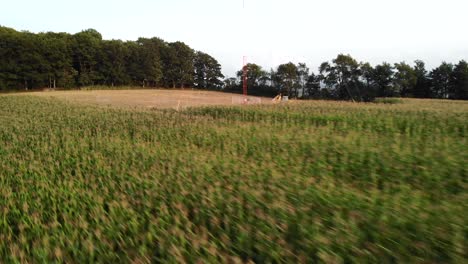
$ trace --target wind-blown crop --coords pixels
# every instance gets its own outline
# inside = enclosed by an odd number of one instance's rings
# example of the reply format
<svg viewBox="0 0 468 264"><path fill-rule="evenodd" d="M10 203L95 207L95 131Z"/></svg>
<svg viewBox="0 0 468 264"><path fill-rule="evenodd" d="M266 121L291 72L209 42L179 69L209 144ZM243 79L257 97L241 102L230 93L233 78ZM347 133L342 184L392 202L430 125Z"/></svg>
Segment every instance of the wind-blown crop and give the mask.
<svg viewBox="0 0 468 264"><path fill-rule="evenodd" d="M467 152L468 105L460 102L411 100L395 105L313 102L271 106L194 108L182 112L168 111L138 111L75 105L56 100L23 96L0 96L0 262L166 262L223 262L234 261L277 262L463 262L467 253Z"/></svg>

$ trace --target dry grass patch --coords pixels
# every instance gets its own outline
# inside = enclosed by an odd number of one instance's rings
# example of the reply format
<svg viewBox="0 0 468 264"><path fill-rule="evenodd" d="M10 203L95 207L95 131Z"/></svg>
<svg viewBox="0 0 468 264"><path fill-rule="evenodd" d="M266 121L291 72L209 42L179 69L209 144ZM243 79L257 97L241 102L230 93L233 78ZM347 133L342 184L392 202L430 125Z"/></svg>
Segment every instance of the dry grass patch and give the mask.
<svg viewBox="0 0 468 264"><path fill-rule="evenodd" d="M121 107L165 108L182 109L189 107L201 106L224 105L239 105L244 103L244 96L237 94L209 91L190 90L140 89L142 90L85 90L63 91L50 91L44 92L22 93L23 94L33 95L43 97L53 97L79 103L105 105ZM272 99L250 96L248 98L248 104L270 103Z"/></svg>

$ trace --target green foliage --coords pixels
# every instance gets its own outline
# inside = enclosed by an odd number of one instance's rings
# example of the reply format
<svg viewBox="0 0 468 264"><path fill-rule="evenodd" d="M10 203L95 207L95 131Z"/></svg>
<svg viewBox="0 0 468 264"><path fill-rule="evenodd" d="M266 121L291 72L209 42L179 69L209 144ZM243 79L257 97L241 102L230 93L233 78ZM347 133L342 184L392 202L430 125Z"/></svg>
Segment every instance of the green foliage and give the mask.
<svg viewBox="0 0 468 264"><path fill-rule="evenodd" d="M195 86L196 88L217 90L221 89L223 84L220 80L220 78L224 78L224 76L221 72L221 65L214 58L207 54L199 51L195 53L194 65L195 73L194 77Z"/></svg>
<svg viewBox="0 0 468 264"><path fill-rule="evenodd" d="M455 66L452 75L452 94L451 98L461 99L468 100L468 64L466 61L462 60L456 65Z"/></svg>
<svg viewBox="0 0 468 264"><path fill-rule="evenodd" d="M278 83L275 76L267 72L259 65L252 63L247 63L245 66L247 73L247 80L248 94L254 95L267 96L275 96L278 91L278 87L274 86ZM233 81L233 80L229 78L225 80L225 85L226 91L235 92L242 92L243 80L242 78L243 74L243 68L237 72L238 83Z"/></svg>
<svg viewBox="0 0 468 264"><path fill-rule="evenodd" d="M0 26L0 90L10 90L38 88L71 88L100 85L115 86L168 87L192 87L195 73L194 68L194 51L188 46L181 42L168 43L158 38L140 38L136 41L103 40L101 34L92 28L73 35L65 33L54 33L50 32L35 34L27 32L18 32L12 29ZM206 78L210 87L220 88L222 75L220 64L212 57L207 54L203 53L208 56Z"/></svg>
<svg viewBox="0 0 468 264"><path fill-rule="evenodd" d="M245 65L247 73L247 86L250 87L254 89L260 86L261 84L261 79L268 74L263 70L261 66L253 63L249 63ZM241 85L243 81L242 79L243 74L243 69L242 69L237 72L237 77L241 79Z"/></svg>
<svg viewBox="0 0 468 264"><path fill-rule="evenodd" d="M411 96L414 92L414 88L417 84L418 78L414 69L409 65L404 62L394 64L395 71L396 70L394 78L394 90L402 96Z"/></svg>
<svg viewBox="0 0 468 264"><path fill-rule="evenodd" d="M166 71L164 72L165 86L168 87L178 87L182 88L187 87L193 87L194 78L195 72L194 64L195 52L188 46L182 42L175 42L171 43L168 43L162 51L162 58Z"/></svg>
<svg viewBox="0 0 468 264"><path fill-rule="evenodd" d="M315 75L314 73L311 73L308 77L307 81L305 85L305 89L303 94L303 98L320 98L320 76Z"/></svg>
<svg viewBox="0 0 468 264"><path fill-rule="evenodd" d="M450 97L450 93L453 89L452 87L453 65L443 62L440 66L431 71L429 75L431 80L432 87L432 94L438 98L443 98L445 99Z"/></svg>
<svg viewBox="0 0 468 264"><path fill-rule="evenodd" d="M77 81L77 85L82 86L95 85L101 82L104 77L100 73L98 69L99 58L102 56L102 36L96 30L92 29L88 29L78 33L73 36L73 42L72 46L73 54L73 60L74 68L78 71Z"/></svg>
<svg viewBox="0 0 468 264"><path fill-rule="evenodd" d="M327 62L322 63L319 69L321 76L321 78L329 90L332 91L332 96L337 99L346 99L362 101L363 99L361 91L362 85L360 79L361 73L359 68L360 64L353 58L349 55L339 54L331 63Z"/></svg>
<svg viewBox="0 0 468 264"><path fill-rule="evenodd" d="M384 62L380 65L378 65L374 68L373 73L373 81L377 88L377 95L381 97L389 97L397 95L397 94L393 89L392 83L393 83L394 74L392 66L389 64Z"/></svg>
<svg viewBox="0 0 468 264"><path fill-rule="evenodd" d="M169 69L163 68L161 52L167 45L163 40L156 38L147 39L145 38L139 38L137 42L135 47L137 47L136 54L136 58L139 58L133 62L136 64L134 64L137 68L138 75L133 78L139 81L143 87L148 86L155 87L162 84L162 80L165 73ZM173 65L172 66L175 70L179 70L179 68ZM131 56L126 60L132 61L133 58ZM189 60L191 58L186 58Z"/></svg>
<svg viewBox="0 0 468 264"><path fill-rule="evenodd" d="M103 41L102 45L103 53L101 54L102 58L100 62L101 64L100 66L101 72L104 77L104 83L113 86L117 86L126 84L131 83L131 79L126 68L126 62L131 59L129 53L128 46L123 42L119 40L112 40L108 41ZM159 79L161 74L159 71Z"/></svg>
<svg viewBox="0 0 468 264"><path fill-rule="evenodd" d="M247 65L248 71L248 82L249 92L258 95L268 96L280 92L294 98L311 99L324 99L347 100L366 102L371 102L377 97L408 97L427 98L464 99L468 98L468 64L462 60L456 66L444 62L428 74L423 61L416 60L413 67L404 62L396 63L393 66L385 62L374 67L366 62L357 62L352 56L340 54L330 62L323 62L319 68L319 74L311 73L305 63L288 63L279 65L276 71L272 70L268 73L263 71L260 66L253 64ZM225 83L225 90L230 91L240 90L242 70L237 73L238 79L226 78Z"/></svg>
<svg viewBox="0 0 468 264"><path fill-rule="evenodd" d="M315 85L314 81L311 80L315 78L314 74L309 74L310 69L307 67L306 63L298 63L297 68L297 78L296 83L294 86L295 90L294 91L294 96L296 97L300 97L305 98L307 93L308 92L309 92L308 96L309 95L314 93ZM299 89L301 89L301 93L300 94Z"/></svg>
<svg viewBox="0 0 468 264"><path fill-rule="evenodd" d="M278 80L278 84L282 93L289 96L294 96L294 90L293 90L297 84L298 74L298 67L294 64L291 62L288 63L279 65L277 70L276 72L276 76Z"/></svg>
<svg viewBox="0 0 468 264"><path fill-rule="evenodd" d="M414 96L418 98L428 98L432 97L430 82L427 75L427 71L425 67L425 63L424 62L420 60L416 60L415 63L414 71L417 79L414 88Z"/></svg>
<svg viewBox="0 0 468 264"><path fill-rule="evenodd" d="M468 229L467 172L468 104L460 101L411 100L399 105L361 104L322 101L269 106L196 108L183 111L141 111L71 105L58 100L7 95L0 98L0 262L103 262L202 262L206 263L251 261L265 263L329 262L380 263L398 262L461 263L465 261Z"/></svg>

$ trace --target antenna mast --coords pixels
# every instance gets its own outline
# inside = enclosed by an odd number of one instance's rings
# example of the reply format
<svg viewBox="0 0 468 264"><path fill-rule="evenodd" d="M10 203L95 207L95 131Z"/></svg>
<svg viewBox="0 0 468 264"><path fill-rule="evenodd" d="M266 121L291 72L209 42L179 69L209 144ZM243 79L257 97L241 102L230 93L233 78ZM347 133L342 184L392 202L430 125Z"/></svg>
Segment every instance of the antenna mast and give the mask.
<svg viewBox="0 0 468 264"><path fill-rule="evenodd" d="M243 73L242 77L243 89L243 95L246 96L247 96L247 64L247 60L246 56L243 56ZM243 0L243 11L245 15L245 0ZM245 41L245 38L244 39Z"/></svg>

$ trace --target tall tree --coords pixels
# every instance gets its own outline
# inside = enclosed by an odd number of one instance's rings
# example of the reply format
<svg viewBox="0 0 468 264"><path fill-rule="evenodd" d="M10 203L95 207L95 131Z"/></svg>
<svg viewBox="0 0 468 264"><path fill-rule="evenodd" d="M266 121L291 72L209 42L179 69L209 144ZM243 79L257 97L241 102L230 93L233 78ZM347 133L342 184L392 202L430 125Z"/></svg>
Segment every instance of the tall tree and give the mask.
<svg viewBox="0 0 468 264"><path fill-rule="evenodd" d="M128 57L128 50L126 45L122 41L118 40L112 40L108 41L103 41L102 46L103 50L101 59L99 64L101 72L104 78L104 83L111 86L118 85L122 85L126 84L130 82L130 77L126 69L126 61Z"/></svg>
<svg viewBox="0 0 468 264"><path fill-rule="evenodd" d="M12 88L17 89L25 86L21 81L20 71L24 69L20 69L19 59L21 52L23 39L22 36L24 35L10 28L4 27L0 27L0 89L5 90L8 88Z"/></svg>
<svg viewBox="0 0 468 264"><path fill-rule="evenodd" d="M249 63L245 65L247 73L247 84L249 93L257 94L261 88L261 82L264 76L268 75L267 74L262 68L262 67L256 64L250 63ZM243 82L242 75L243 77L243 70L239 70L237 73L237 77L239 78L241 86L242 86Z"/></svg>
<svg viewBox="0 0 468 264"><path fill-rule="evenodd" d="M397 93L392 85L394 72L392 66L389 64L385 62L380 65L375 66L372 76L374 84L376 85L377 91L377 95L381 97L391 97L397 95Z"/></svg>
<svg viewBox="0 0 468 264"><path fill-rule="evenodd" d="M306 98L319 98L320 96L320 81L321 83L320 76L318 75L313 74L315 73L311 73L308 77L307 81L305 85L304 94L303 96Z"/></svg>
<svg viewBox="0 0 468 264"><path fill-rule="evenodd" d="M222 81L220 79L224 77L221 71L221 66L216 59L205 53L198 51L195 55L194 64L195 72L194 79L195 87L203 89L220 89L222 85Z"/></svg>
<svg viewBox="0 0 468 264"><path fill-rule="evenodd" d="M77 83L81 86L100 84L103 80L103 76L99 74L97 67L99 58L102 57L100 53L102 49L101 45L102 41L102 37L100 33L93 29L88 29L73 35L74 42L73 43L73 59L74 67L78 72L78 78Z"/></svg>
<svg viewBox="0 0 468 264"><path fill-rule="evenodd" d="M71 47L72 39L71 35L64 33L58 33L48 32L46 33L41 33L37 34L38 39L37 44L41 49L41 53L44 58L44 62L48 65L42 68L46 71L47 86L50 88L55 88L58 86L67 88L75 86L75 82L76 72L73 68L72 52Z"/></svg>
<svg viewBox="0 0 468 264"><path fill-rule="evenodd" d="M468 63L464 60L462 60L456 65L453 71L452 80L452 98L457 99L467 100L468 98Z"/></svg>
<svg viewBox="0 0 468 264"><path fill-rule="evenodd" d="M375 70L367 61L366 63L362 62L360 64L360 72L361 74L360 79L362 80L362 84L361 95L363 99L363 101L370 101L377 96L377 91L376 85L374 79L374 74Z"/></svg>
<svg viewBox="0 0 468 264"><path fill-rule="evenodd" d="M276 74L283 94L293 97L297 97L296 89L297 85L298 76L298 69L296 65L291 62L288 63L279 65Z"/></svg>
<svg viewBox="0 0 468 264"><path fill-rule="evenodd" d="M194 58L195 54L193 50L183 42L174 42L166 45L164 49L162 49L162 56L164 68L164 76L166 85L169 85L175 88L177 86L182 88L186 87L193 86L194 76L195 71L194 66Z"/></svg>
<svg viewBox="0 0 468 264"><path fill-rule="evenodd" d="M360 72L359 63L349 55L340 54L330 63L326 62L322 63L319 69L321 76L321 78L334 97L340 99L363 100L361 94L362 84L360 80Z"/></svg>
<svg viewBox="0 0 468 264"><path fill-rule="evenodd" d="M295 92L297 97L300 97L305 95L306 85L309 79L309 69L306 64L307 63L298 63L297 68L297 83ZM298 89L300 89L301 92L300 93Z"/></svg>
<svg viewBox="0 0 468 264"><path fill-rule="evenodd" d="M401 96L411 96L414 92L415 87L417 83L418 77L414 69L409 65L404 62L396 63L395 62L394 67L396 71L394 77L394 85L395 91Z"/></svg>
<svg viewBox="0 0 468 264"><path fill-rule="evenodd" d="M16 47L18 50L18 57L14 58L14 60L18 68L16 69L18 77L24 81L24 87L25 89L42 87L46 85L50 68L42 52L45 49L44 44L39 42L39 38L34 34L27 32L23 32L22 36L20 36L21 41L17 44L20 44Z"/></svg>
<svg viewBox="0 0 468 264"><path fill-rule="evenodd" d="M160 85L163 75L163 67L160 53L165 45L164 41L158 38L153 38L149 39L145 38L139 38L136 42L138 46L138 56L140 65L142 68L140 72L142 75L142 86L150 86L154 87Z"/></svg>
<svg viewBox="0 0 468 264"><path fill-rule="evenodd" d="M439 98L448 98L451 90L453 70L453 65L443 62L440 66L432 70L429 75L431 82L432 96Z"/></svg>
<svg viewBox="0 0 468 264"><path fill-rule="evenodd" d="M414 89L414 96L418 98L427 98L431 97L430 83L428 78L427 71L425 68L425 64L424 62L420 60L416 60L414 69L417 79Z"/></svg>
<svg viewBox="0 0 468 264"><path fill-rule="evenodd" d="M125 67L126 71L129 76L131 85L143 86L145 85L146 75L145 70L143 65L146 65L142 61L144 60L143 55L142 49L138 43L133 41L129 41L124 43L125 48L127 52Z"/></svg>
<svg viewBox="0 0 468 264"><path fill-rule="evenodd" d="M230 78L225 78L223 82L223 90L226 91L233 91L240 90L240 84L238 80L238 78L232 77L228 77Z"/></svg>

